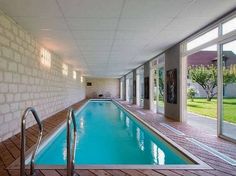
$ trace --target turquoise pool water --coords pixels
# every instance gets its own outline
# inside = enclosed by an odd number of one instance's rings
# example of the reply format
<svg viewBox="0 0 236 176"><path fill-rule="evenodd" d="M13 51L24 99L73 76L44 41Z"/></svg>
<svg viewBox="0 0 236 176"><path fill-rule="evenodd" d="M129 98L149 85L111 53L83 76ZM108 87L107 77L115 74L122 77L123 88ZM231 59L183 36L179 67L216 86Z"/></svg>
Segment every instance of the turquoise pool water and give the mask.
<svg viewBox="0 0 236 176"><path fill-rule="evenodd" d="M193 164L190 160L171 146L161 138L154 134L130 114L122 108L110 101L89 101L87 105L76 115L76 121L78 129L78 136L75 163L79 165L87 164L85 165L107 165L111 164L130 165L148 164L151 165L167 165L172 164L176 165L181 164ZM66 129L64 128L40 151L36 158L36 164L43 165L66 165Z"/></svg>

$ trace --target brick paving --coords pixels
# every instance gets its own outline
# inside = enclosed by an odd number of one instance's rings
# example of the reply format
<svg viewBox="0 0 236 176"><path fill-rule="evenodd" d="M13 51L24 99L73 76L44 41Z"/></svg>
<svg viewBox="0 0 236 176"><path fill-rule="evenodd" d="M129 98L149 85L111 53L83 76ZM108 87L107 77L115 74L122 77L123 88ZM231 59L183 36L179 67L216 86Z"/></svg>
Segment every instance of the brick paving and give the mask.
<svg viewBox="0 0 236 176"><path fill-rule="evenodd" d="M213 168L208 170L179 170L174 169L168 170L151 170L129 169L125 170L109 169L101 169L93 170L95 169L85 170L76 170L76 172L82 176L123 176L128 175L143 176L147 175L154 176L161 176L165 175L170 176L184 176L182 175L191 176L229 176L236 175L236 166L232 166L227 163L195 145L188 141L185 137L191 137L200 141L235 159L236 159L236 145L232 143L211 135L206 132L188 125L189 124L184 123L174 122L170 120L166 119L161 115L152 113L151 111L141 109L136 106L132 105L128 107L126 102L120 101L125 107L154 127L162 133L193 154ZM6 168L14 161L19 157L20 153L20 134L17 134L6 140L0 143L0 176L19 175L19 170L7 170ZM44 127L44 136L46 135L64 121L66 117L67 109L62 111L43 121ZM37 137L37 129L35 125L27 129L27 141L26 145L28 149L35 144ZM36 170L37 175L42 176L66 176L66 170L47 170ZM184 133L185 133L185 136L179 136L166 128L159 124L163 122L171 126ZM82 101L72 106L75 108L78 108L86 102ZM145 113L145 116L136 111L139 110Z"/></svg>

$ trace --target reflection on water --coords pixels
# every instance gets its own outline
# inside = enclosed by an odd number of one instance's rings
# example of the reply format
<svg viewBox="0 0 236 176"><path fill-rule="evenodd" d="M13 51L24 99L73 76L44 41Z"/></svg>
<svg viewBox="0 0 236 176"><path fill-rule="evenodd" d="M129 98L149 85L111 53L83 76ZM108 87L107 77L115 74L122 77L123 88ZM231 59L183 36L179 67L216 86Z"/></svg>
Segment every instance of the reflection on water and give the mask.
<svg viewBox="0 0 236 176"><path fill-rule="evenodd" d="M67 157L67 145L68 144L64 143L63 148L63 160L66 161Z"/></svg>
<svg viewBox="0 0 236 176"><path fill-rule="evenodd" d="M129 128L130 119L126 117L126 127Z"/></svg>
<svg viewBox="0 0 236 176"><path fill-rule="evenodd" d="M154 163L160 165L164 165L165 163L165 155L163 151L159 148L158 147L156 144L151 141L152 154Z"/></svg>
<svg viewBox="0 0 236 176"><path fill-rule="evenodd" d="M158 149L156 144L152 142L151 143L152 150L153 160L155 164L158 164L158 155L157 151Z"/></svg>
<svg viewBox="0 0 236 176"><path fill-rule="evenodd" d="M84 128L84 116L82 116L79 120L79 125L80 123L79 127L80 125L80 130L83 130Z"/></svg>
<svg viewBox="0 0 236 176"><path fill-rule="evenodd" d="M120 116L119 116L121 121L123 121L124 116L124 112L122 111L120 111Z"/></svg>
<svg viewBox="0 0 236 176"><path fill-rule="evenodd" d="M165 163L165 155L163 151L159 148L158 149L158 157L159 163L157 164L162 165L166 164Z"/></svg>
<svg viewBox="0 0 236 176"><path fill-rule="evenodd" d="M137 133L136 138L137 136L138 143L141 150L144 151L144 136L143 131L139 130L141 129L137 127L136 131Z"/></svg>
<svg viewBox="0 0 236 176"><path fill-rule="evenodd" d="M104 105L102 106L95 102L93 103L89 103L84 110L79 113L76 117L76 121L78 130L77 137L77 142L75 162L77 164L152 164L156 165L171 164L184 164L189 162L182 159L182 157L173 150L166 142L154 135L141 124L133 117L121 109L115 107L114 103L108 102L104 102ZM48 145L44 151L37 159L37 164L66 164L67 149L66 140L66 129L53 140L52 144ZM73 142L73 128L71 128L72 140Z"/></svg>
<svg viewBox="0 0 236 176"><path fill-rule="evenodd" d="M130 137L131 137L135 140L139 147L141 151L146 152L152 159L153 164L164 165L165 163L165 154L163 150L159 147L158 147L156 143L150 139L144 131L136 125L135 124L129 117L130 116L125 115L124 112L120 111L119 116L120 121L124 124Z"/></svg>

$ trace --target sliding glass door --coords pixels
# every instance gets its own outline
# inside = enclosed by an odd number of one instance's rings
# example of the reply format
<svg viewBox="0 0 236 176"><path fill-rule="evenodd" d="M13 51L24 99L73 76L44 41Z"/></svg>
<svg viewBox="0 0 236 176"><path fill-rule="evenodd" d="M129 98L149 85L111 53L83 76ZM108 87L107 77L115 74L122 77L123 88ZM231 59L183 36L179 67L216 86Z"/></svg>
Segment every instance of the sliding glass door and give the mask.
<svg viewBox="0 0 236 176"><path fill-rule="evenodd" d="M134 102L133 101L133 73L131 73L127 75L126 78L126 101L128 101L130 103Z"/></svg>
<svg viewBox="0 0 236 176"><path fill-rule="evenodd" d="M137 69L136 76L136 103L138 106L143 108L144 102L144 68L142 65L141 67Z"/></svg>
<svg viewBox="0 0 236 176"><path fill-rule="evenodd" d="M157 92L157 111L158 113L162 113L163 115L164 111L164 89L165 73L165 57L166 56L162 55L158 58L157 69L157 73L156 71L157 79L157 90L156 88Z"/></svg>
<svg viewBox="0 0 236 176"><path fill-rule="evenodd" d="M221 78L219 81L221 86L219 90L220 91L219 110L220 108L219 115L220 119L219 120L220 134L224 137L230 138L236 140L236 39L230 41L228 41L220 45L220 58L219 67L221 68L219 72Z"/></svg>

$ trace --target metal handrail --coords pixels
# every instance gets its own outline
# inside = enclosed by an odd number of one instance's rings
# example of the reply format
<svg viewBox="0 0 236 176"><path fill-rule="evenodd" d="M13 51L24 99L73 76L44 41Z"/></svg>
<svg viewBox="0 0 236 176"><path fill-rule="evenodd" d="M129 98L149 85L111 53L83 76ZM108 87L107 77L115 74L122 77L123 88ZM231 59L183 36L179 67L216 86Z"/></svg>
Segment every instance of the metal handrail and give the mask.
<svg viewBox="0 0 236 176"><path fill-rule="evenodd" d="M42 138L43 132L43 126L39 118L37 113L33 107L28 107L24 112L24 113L21 119L21 151L20 168L20 172L21 176L25 176L26 175L25 170L25 144L26 138L25 134L26 122L26 117L28 116L29 112L33 112L32 113L38 125L39 129L39 134L36 145L31 157L30 166L30 175L35 175L34 168L35 170L35 165L34 163L36 154L40 144Z"/></svg>
<svg viewBox="0 0 236 176"><path fill-rule="evenodd" d="M74 172L75 155L75 152L77 136L77 131L75 118L74 111L71 107L71 109L69 109L67 116L67 174L68 176L72 176L79 175ZM72 121L74 129L73 132L74 135L72 149L72 153L71 150L71 127L71 121Z"/></svg>

